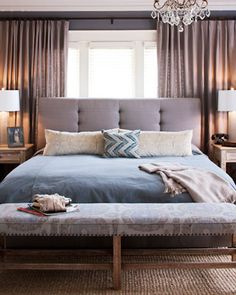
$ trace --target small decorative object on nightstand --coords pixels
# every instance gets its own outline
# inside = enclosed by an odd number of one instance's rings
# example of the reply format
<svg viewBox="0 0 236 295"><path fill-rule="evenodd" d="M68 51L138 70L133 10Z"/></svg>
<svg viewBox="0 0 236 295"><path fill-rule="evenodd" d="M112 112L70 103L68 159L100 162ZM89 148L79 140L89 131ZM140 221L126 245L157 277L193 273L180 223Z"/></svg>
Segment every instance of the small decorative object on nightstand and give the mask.
<svg viewBox="0 0 236 295"><path fill-rule="evenodd" d="M214 143L220 145L218 144L223 144L225 141L226 140L230 139L228 138L230 137L226 134L222 133L215 133L217 134L213 134L211 138L213 141L214 139Z"/></svg>
<svg viewBox="0 0 236 295"><path fill-rule="evenodd" d="M4 169L0 169L1 172L4 170L8 172L10 172L10 170L4 168L8 168L5 166L10 166L10 164L17 165L18 165L24 162L33 156L34 150L34 145L32 144L27 144L23 147L20 147L10 148L6 145L0 145L0 166L3 166ZM8 173L4 172L6 173L1 173L0 177L1 178L2 178Z"/></svg>
<svg viewBox="0 0 236 295"><path fill-rule="evenodd" d="M24 147L24 139L23 128L21 127L8 127L7 130L8 142L8 146L9 148L16 147Z"/></svg>
<svg viewBox="0 0 236 295"><path fill-rule="evenodd" d="M213 154L213 158L214 162L218 164L225 172L226 170L226 164L229 163L236 163L236 148L234 147L228 147L215 144L212 144L213 150L212 149Z"/></svg>

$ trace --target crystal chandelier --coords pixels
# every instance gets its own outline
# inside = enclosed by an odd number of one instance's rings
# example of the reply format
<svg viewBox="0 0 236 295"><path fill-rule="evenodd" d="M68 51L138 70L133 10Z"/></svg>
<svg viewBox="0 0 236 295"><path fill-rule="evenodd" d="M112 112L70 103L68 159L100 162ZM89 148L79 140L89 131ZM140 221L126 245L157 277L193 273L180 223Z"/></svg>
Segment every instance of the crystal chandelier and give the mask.
<svg viewBox="0 0 236 295"><path fill-rule="evenodd" d="M206 17L210 17L210 12L208 8L208 0L167 0L163 2L162 0L154 0L154 9L151 14L152 17L158 19L158 21L161 19L163 23L167 23L173 26L176 25L180 33L184 31L184 25L186 26L191 24L199 19L203 20Z"/></svg>

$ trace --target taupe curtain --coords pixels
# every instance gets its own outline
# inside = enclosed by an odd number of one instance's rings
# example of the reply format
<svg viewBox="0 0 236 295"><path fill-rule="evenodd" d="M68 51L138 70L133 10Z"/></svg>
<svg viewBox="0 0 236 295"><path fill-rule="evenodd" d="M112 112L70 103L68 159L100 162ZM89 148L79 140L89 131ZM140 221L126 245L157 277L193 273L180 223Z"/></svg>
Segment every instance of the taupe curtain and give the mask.
<svg viewBox="0 0 236 295"><path fill-rule="evenodd" d="M169 26L160 22L157 25L157 41L159 74L159 93L160 97L200 97L202 101L202 110L203 120L202 125L203 129L202 146L207 150L208 145L211 135L216 132L227 132L227 118L226 114L217 112L217 92L221 89L229 89L236 86L236 21L199 21L198 22L186 27L183 33L179 33L176 27Z"/></svg>
<svg viewBox="0 0 236 295"><path fill-rule="evenodd" d="M63 20L54 21L48 20L14 20L10 21L0 21L0 88L11 89L19 89L21 100L21 111L17 122L24 127L25 142L34 142L34 138L36 119L36 103L38 97L60 97L65 95L66 70L67 58L67 41L69 26L68 22ZM6 128L6 121L2 120L0 128L2 142L6 142L6 136L5 132Z"/></svg>

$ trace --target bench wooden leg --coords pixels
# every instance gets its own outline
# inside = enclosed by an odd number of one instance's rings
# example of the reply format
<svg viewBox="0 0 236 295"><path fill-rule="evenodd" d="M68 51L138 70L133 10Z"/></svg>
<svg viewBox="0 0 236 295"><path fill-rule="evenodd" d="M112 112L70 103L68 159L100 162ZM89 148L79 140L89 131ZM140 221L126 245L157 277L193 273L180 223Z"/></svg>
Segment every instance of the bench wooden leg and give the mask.
<svg viewBox="0 0 236 295"><path fill-rule="evenodd" d="M0 256L0 264L4 263L5 261L5 256L4 251L6 248L6 237L4 236L0 236L0 251L1 249ZM0 272L2 272L1 268L0 267Z"/></svg>
<svg viewBox="0 0 236 295"><path fill-rule="evenodd" d="M113 283L114 289L119 290L121 287L121 237L119 236L113 236Z"/></svg>
<svg viewBox="0 0 236 295"><path fill-rule="evenodd" d="M232 235L232 246L235 250L236 252L236 234ZM232 255L232 261L236 261L236 253L235 253L233 254Z"/></svg>

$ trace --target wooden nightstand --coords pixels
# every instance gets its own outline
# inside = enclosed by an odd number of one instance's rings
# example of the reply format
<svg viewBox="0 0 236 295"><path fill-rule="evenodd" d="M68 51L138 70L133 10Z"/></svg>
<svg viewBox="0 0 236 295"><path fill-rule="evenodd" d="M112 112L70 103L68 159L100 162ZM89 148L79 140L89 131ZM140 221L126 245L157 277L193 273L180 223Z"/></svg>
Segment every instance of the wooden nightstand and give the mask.
<svg viewBox="0 0 236 295"><path fill-rule="evenodd" d="M1 173L0 178L1 179L8 173L16 166L24 162L29 159L33 155L34 151L34 145L32 144L27 144L23 147L15 148L10 148L6 145L0 145L0 164L2 169L0 169Z"/></svg>
<svg viewBox="0 0 236 295"><path fill-rule="evenodd" d="M236 163L236 148L232 147L225 147L220 145L212 144L213 149L212 152L213 152L212 155L213 161L217 163L225 172L226 170L226 164L229 163Z"/></svg>

